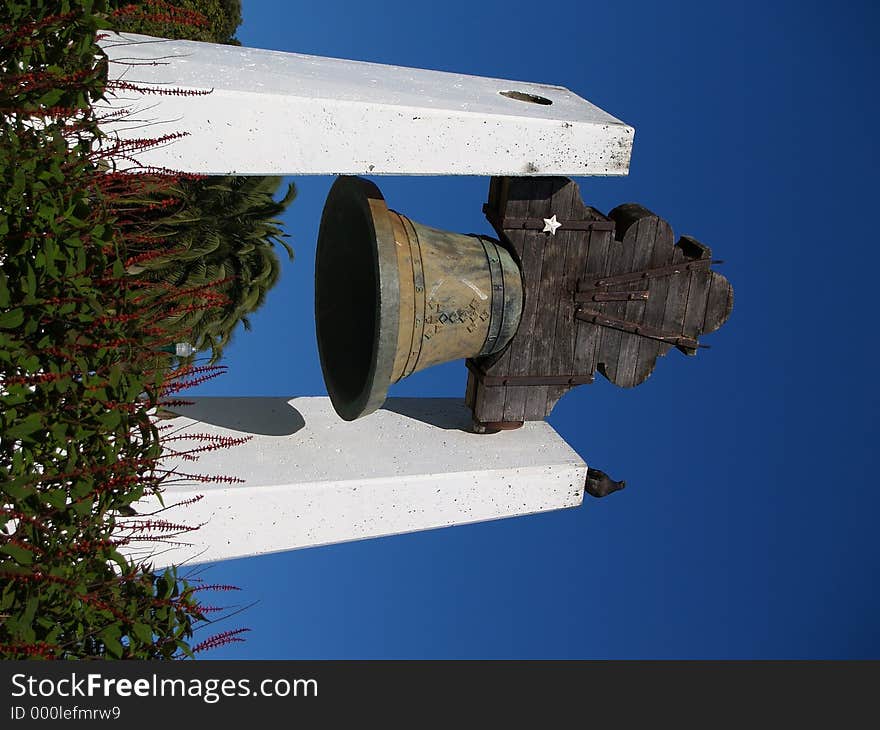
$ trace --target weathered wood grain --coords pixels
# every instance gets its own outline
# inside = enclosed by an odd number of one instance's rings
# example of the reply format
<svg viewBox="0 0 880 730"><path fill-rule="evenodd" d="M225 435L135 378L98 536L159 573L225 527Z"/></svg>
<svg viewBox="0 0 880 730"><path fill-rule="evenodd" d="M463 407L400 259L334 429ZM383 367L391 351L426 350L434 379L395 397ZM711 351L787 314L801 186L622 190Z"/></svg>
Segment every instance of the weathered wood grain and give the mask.
<svg viewBox="0 0 880 730"><path fill-rule="evenodd" d="M601 328L597 325L584 322L578 322L577 331L575 339L575 372L579 374L592 373L597 369L599 346L601 342ZM583 267L581 280L590 283L591 275L604 275L607 269L613 233L609 231L599 231L595 230L590 232L586 261Z"/></svg>
<svg viewBox="0 0 880 730"><path fill-rule="evenodd" d="M690 272L687 302L681 328L682 334L692 334L696 336L702 333L702 328L706 313L707 298L709 291L711 273L708 267L702 267L694 271ZM699 259L711 259L711 250L696 240L687 236L683 236L678 244L698 254L692 258ZM697 349L679 346L679 350L688 355L695 355Z"/></svg>
<svg viewBox="0 0 880 730"><path fill-rule="evenodd" d="M649 298L642 319L643 324L654 329L662 330L669 285L669 276L651 278L648 283ZM658 356L667 351L670 347L655 339L639 338L637 361L633 375L632 386L640 384L648 378L654 369ZM657 217L657 232L649 266L656 269L673 263L674 249L672 245L673 235L667 222Z"/></svg>
<svg viewBox="0 0 880 730"><path fill-rule="evenodd" d="M521 229L508 232L509 239L516 249L522 263L524 301L519 329L508 349L510 354L506 369L508 374L522 376L530 374L530 361L538 315L539 291L543 268L543 248L537 243L538 236L537 231ZM558 183L555 178L541 178L536 180L518 179L511 181L503 217L531 218L542 217L548 207L548 201ZM504 421L517 421L526 420L526 407L529 388L519 386L505 388ZM488 372L495 373L500 369L494 365Z"/></svg>
<svg viewBox="0 0 880 730"><path fill-rule="evenodd" d="M564 226L556 230L556 235L542 232L538 238L532 240L531 245L540 245L542 249L542 275L538 284L537 299L537 310L528 370L529 374L559 373L554 360L554 349L558 346L562 348L571 335L560 337L559 319L573 319L571 294L567 296L564 281L566 257L570 244L577 243L578 231L568 230ZM568 221L573 219L575 197L580 198L576 185L569 181L560 181L559 186L555 185L542 218L550 218L555 215L559 221ZM527 421L546 417L550 387L528 387L524 413ZM568 365L563 367L570 372L571 353L570 348L567 354ZM570 325L566 331L572 332Z"/></svg>
<svg viewBox="0 0 880 730"><path fill-rule="evenodd" d="M704 322L702 328L704 334L713 332L720 328L731 314L733 306L733 291L725 277L714 271L711 274L711 279Z"/></svg>
<svg viewBox="0 0 880 730"><path fill-rule="evenodd" d="M620 330L603 327L601 331L601 337L597 365L597 370L611 382L615 382L616 371L618 358L624 334ZM632 271L632 265L636 247L629 241L619 239L616 233L611 245L611 254L608 258L608 265L605 272L606 276ZM624 318L627 304L623 302L609 302L601 306L601 312L609 317L619 319Z"/></svg>
<svg viewBox="0 0 880 730"><path fill-rule="evenodd" d="M724 276L710 270L711 250L687 235L676 244L668 222L638 204L619 205L607 217L583 203L576 183L563 178L493 178L485 213L521 267L524 292L524 307L518 331L502 354L471 362L466 397L477 422L514 423L545 418L562 395L578 383L590 382L596 370L619 386L632 387L644 381L654 369L657 359L675 346L688 354L695 354L698 335L718 329L729 316L733 300L732 288ZM539 222L554 215L564 225L553 235L542 231Z"/></svg>
<svg viewBox="0 0 880 730"><path fill-rule="evenodd" d="M624 238L634 249L631 270L637 271L649 268L652 255L657 242L658 226L658 218L652 215L640 217L632 228L626 231ZM640 343L644 338L634 334L622 333L613 382L622 387L633 387L635 383L635 375ZM624 309L624 320L642 323L647 302L639 300L626 303ZM614 285L613 289L623 291L631 291L644 290L647 281L637 280L625 285Z"/></svg>

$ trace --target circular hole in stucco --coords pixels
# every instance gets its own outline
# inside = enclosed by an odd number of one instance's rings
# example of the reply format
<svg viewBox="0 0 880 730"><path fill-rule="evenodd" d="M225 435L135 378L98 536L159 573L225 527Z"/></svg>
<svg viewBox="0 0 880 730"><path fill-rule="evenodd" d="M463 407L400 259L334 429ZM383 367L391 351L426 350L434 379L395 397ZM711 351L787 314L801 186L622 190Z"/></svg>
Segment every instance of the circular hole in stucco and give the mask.
<svg viewBox="0 0 880 730"><path fill-rule="evenodd" d="M503 96L513 99L530 103L545 105L551 105L553 102L545 97L524 92L518 91L503 91L498 92Z"/></svg>

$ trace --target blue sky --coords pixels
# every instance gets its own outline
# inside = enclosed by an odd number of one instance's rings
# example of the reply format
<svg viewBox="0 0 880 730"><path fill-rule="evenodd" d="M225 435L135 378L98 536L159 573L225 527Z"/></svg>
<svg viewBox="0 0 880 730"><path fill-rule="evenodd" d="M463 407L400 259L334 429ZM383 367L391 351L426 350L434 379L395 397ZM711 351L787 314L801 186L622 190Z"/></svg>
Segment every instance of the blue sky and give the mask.
<svg viewBox="0 0 880 730"><path fill-rule="evenodd" d="M874 306L878 257L872 215L876 198L877 49L871 43L880 13L870 3L713 2L467 2L299 3L245 0L240 40L250 46L565 85L637 128L630 176L578 180L586 201L602 211L635 200L668 219L677 235L690 234L710 246L737 292L733 316L695 359L669 353L646 384L626 391L602 380L567 394L549 420L587 462L629 482L625 491L576 510L227 562L210 569L211 581L237 583L254 606L228 624L252 627L248 642L212 652L205 658L847 658L880 656L877 514ZM312 315L314 249L320 213L332 178L296 178L300 194L284 219L297 255L247 333L239 333L224 360L231 372L192 394L286 396L323 394ZM461 232L492 232L481 214L488 178L393 178L377 180L391 206L428 225ZM464 364L457 361L417 374L392 388L391 395L462 397L466 378Z"/></svg>

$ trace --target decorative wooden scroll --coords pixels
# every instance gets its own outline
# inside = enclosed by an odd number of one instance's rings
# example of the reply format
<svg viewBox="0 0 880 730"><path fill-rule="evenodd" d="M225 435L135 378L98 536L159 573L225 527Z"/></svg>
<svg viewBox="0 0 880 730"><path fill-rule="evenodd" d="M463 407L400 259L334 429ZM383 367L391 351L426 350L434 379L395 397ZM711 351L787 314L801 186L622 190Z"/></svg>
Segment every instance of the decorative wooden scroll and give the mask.
<svg viewBox="0 0 880 730"><path fill-rule="evenodd" d="M596 370L618 386L632 387L641 383L652 373L658 357L675 347L687 355L697 354L700 336L718 329L729 316L733 303L733 289L725 277L711 269L711 249L685 235L675 243L669 223L638 204L623 204L605 216L583 203L577 184L566 178L492 178L485 211L501 240L517 256L523 276L524 308L517 333L503 352L490 358L466 361L469 371L466 399L478 429L516 427L525 421L545 419L563 394L576 385L590 383Z"/></svg>

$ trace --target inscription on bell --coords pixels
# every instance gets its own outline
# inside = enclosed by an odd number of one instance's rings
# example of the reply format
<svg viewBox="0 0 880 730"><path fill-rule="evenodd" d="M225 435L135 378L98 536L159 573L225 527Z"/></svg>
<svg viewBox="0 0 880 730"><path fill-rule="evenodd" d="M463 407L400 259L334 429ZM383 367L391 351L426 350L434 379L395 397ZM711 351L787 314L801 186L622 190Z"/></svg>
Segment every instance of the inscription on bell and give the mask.
<svg viewBox="0 0 880 730"><path fill-rule="evenodd" d="M463 325L469 334L473 333L490 318L490 314L483 301L474 298L467 307L449 310L444 308L444 304L436 301L428 302L427 310L433 312L426 317L425 322L430 329L426 328L425 332L429 335L436 335L443 327Z"/></svg>

